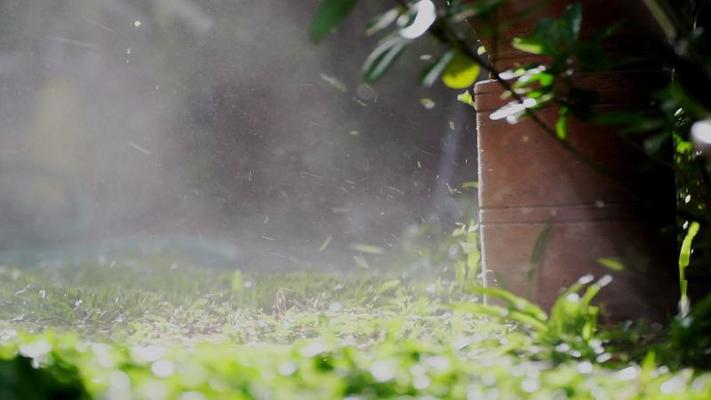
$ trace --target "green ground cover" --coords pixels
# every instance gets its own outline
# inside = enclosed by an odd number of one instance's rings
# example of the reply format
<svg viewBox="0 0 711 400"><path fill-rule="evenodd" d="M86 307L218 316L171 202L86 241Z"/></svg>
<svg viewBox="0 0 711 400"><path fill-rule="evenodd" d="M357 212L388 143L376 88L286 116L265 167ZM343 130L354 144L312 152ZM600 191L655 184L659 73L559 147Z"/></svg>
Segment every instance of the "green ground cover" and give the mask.
<svg viewBox="0 0 711 400"><path fill-rule="evenodd" d="M704 328L691 318L676 324L671 331L650 325L627 325L611 330L596 327L597 309L587 303L601 285L588 281L563 296L550 315L504 292L478 290L452 271L417 279L364 271L349 274L305 273L252 273L201 268L145 257L117 261L95 260L52 265L0 268L0 399L71 399L75 398L156 399L422 398L499 399L526 398L637 399L702 399L711 398L711 374L704 373ZM500 307L482 304L482 295L499 298Z"/></svg>

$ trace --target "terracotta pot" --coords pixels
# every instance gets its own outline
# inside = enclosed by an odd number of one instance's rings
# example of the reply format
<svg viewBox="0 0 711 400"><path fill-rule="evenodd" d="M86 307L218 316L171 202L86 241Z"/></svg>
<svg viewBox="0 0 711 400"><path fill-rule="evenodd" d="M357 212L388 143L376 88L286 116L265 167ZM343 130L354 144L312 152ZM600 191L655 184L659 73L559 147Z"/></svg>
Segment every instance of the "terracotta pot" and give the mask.
<svg viewBox="0 0 711 400"><path fill-rule="evenodd" d="M627 143L612 129L571 120L569 142L585 157L615 172L614 176L603 175L565 149L529 118L512 125L503 120L493 121L488 117L506 101L501 99L503 91L495 81L485 81L476 85L479 155L480 215L483 261L488 283L505 287L520 295L529 296L544 308L550 308L562 288L569 286L583 275L590 274L599 277L610 273L615 280L600 296L611 321L638 318L662 320L674 313L678 298L678 281L676 269L676 239L674 234L664 235L662 229L674 224L674 177L665 167L649 168L646 157ZM630 71L599 74L578 77L578 86L597 89L601 96L600 108L611 109L641 105L641 94L665 82L665 73L646 71ZM540 236L549 229L539 266L531 265L532 255ZM625 266L625 271L614 271L600 265L600 259L616 259ZM556 109L541 112L541 116L550 126L556 122Z"/></svg>
<svg viewBox="0 0 711 400"><path fill-rule="evenodd" d="M570 121L568 142L586 158L614 173L614 177L600 172L574 156L529 118L512 125L504 120L492 121L489 115L510 100L502 100L504 91L496 81L484 81L476 85L479 156L480 210L483 262L488 283L505 287L520 295L527 296L545 308L551 306L562 288L569 286L582 276L611 274L615 280L599 296L610 321L641 318L663 320L675 313L678 297L678 280L676 264L676 236L672 233L664 235L662 230L674 225L674 177L665 167L649 168L647 159L638 149L624 141L612 128ZM608 51L636 56L649 53L640 43L653 43L649 38L655 31L641 1L582 0L585 10L583 36L590 36L604 27L621 20L631 21L609 45ZM645 107L648 103L647 94L668 82L668 75L658 71L617 71L574 77L577 86L598 92L601 100L597 107L608 110ZM512 38L530 34L537 20L543 16L558 17L571 1L553 0L538 10L531 18L509 22L497 38L484 38L483 42L496 57L494 61L498 70L535 61L544 61L513 49L509 44ZM532 0L508 1L498 14L498 21L512 21L510 17L536 3ZM600 259L615 259L626 267L621 272L601 266ZM557 110L551 109L541 112L541 117L550 127L555 125ZM532 255L537 243L541 243L543 251L538 265L532 265Z"/></svg>
<svg viewBox="0 0 711 400"><path fill-rule="evenodd" d="M582 3L584 10L583 25L581 31L582 39L588 39L614 24L623 24L614 39L606 42L608 53L628 58L646 58L658 51L648 39L650 35L658 35L660 32L642 0L553 0L546 1L536 0L509 0L502 5L493 22L497 26L496 33L483 33L481 40L497 70L501 71L520 65L545 61L542 57L536 56L514 49L511 45L513 38L531 36L536 24L541 18L548 17L557 18L561 16L567 6L573 3ZM470 21L475 30L482 31L483 22L475 19Z"/></svg>

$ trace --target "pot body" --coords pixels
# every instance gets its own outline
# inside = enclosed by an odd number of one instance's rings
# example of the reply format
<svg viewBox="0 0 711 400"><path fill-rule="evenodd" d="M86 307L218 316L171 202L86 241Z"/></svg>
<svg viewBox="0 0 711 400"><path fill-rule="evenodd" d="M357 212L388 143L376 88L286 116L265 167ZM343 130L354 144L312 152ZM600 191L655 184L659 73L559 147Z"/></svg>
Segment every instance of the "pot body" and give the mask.
<svg viewBox="0 0 711 400"><path fill-rule="evenodd" d="M582 276L591 273L599 278L606 273L615 278L599 297L611 320L642 318L661 320L674 314L678 298L675 233L664 235L662 230L674 224L674 180L671 171L663 167L649 167L649 161L639 150L625 142L614 129L570 120L568 142L586 158L615 173L613 177L597 170L571 153L530 119L524 119L513 126L504 120L492 121L489 115L509 100L502 100L503 91L495 81L484 81L476 85L476 94L479 148L480 215L483 263L489 283L504 287L547 308L551 306L562 288L569 286ZM666 82L668 76L657 71L630 71L593 74L576 78L579 87L595 90L601 95L599 107L609 110L639 106L646 101L644 94ZM616 260L626 267L621 272L601 266L602 258ZM550 127L555 125L556 109L541 111L540 116ZM537 246L540 257L535 264L531 259Z"/></svg>
<svg viewBox="0 0 711 400"><path fill-rule="evenodd" d="M648 39L652 35L661 34L643 0L509 0L504 2L490 26L495 26L496 30L482 29L487 22L475 19L469 20L473 28L481 34L481 40L497 70L502 71L521 65L544 62L544 58L519 51L511 46L513 38L531 36L538 21L543 18L559 18L568 6L574 3L581 3L583 7L583 20L581 35L583 40L592 38L600 32L616 24L621 24L613 39L605 44L607 52L614 56L632 59L642 58L648 61L658 51Z"/></svg>

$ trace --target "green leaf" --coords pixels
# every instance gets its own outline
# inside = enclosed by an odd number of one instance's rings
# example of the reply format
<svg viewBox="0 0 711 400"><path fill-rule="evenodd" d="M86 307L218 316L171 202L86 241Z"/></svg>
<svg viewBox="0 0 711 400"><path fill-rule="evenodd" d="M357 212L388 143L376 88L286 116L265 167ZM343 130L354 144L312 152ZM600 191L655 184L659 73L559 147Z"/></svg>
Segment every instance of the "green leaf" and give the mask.
<svg viewBox="0 0 711 400"><path fill-rule="evenodd" d="M346 18L357 4L358 0L323 0L311 22L310 29L310 34L313 41L317 42L321 40L332 31L332 29Z"/></svg>
<svg viewBox="0 0 711 400"><path fill-rule="evenodd" d="M442 77L444 84L450 88L455 89L464 89L473 85L476 81L481 71L480 65L466 55L460 53L456 53L451 61L447 65Z"/></svg>
<svg viewBox="0 0 711 400"><path fill-rule="evenodd" d="M455 56L455 52L450 50L446 52L437 58L434 62L427 66L424 70L420 81L422 85L427 87L432 86L447 67Z"/></svg>
<svg viewBox="0 0 711 400"><path fill-rule="evenodd" d="M539 307L531 302L504 289L489 287L474 286L471 289L474 294L495 298L506 303L507 308L527 314L540 321L546 321L548 317L546 313Z"/></svg>
<svg viewBox="0 0 711 400"><path fill-rule="evenodd" d="M528 53L538 55L544 54L544 46L541 42L534 38L514 38L512 44L515 49Z"/></svg>
<svg viewBox="0 0 711 400"><path fill-rule="evenodd" d="M568 117L569 111L568 107L562 106L559 111L558 116L556 123L556 134L558 138L563 141L568 139Z"/></svg>
<svg viewBox="0 0 711 400"><path fill-rule="evenodd" d="M688 296L687 298L688 283L686 280L686 269L690 263L691 255L693 248L693 241L699 232L700 230L700 224L697 222L692 222L690 225L682 243L679 259L679 271L681 299L682 314L686 314L688 311Z"/></svg>
<svg viewBox="0 0 711 400"><path fill-rule="evenodd" d="M457 96L457 100L462 103L469 105L472 107L476 107L476 104L472 95L469 91L465 91Z"/></svg>
<svg viewBox="0 0 711 400"><path fill-rule="evenodd" d="M601 265L611 270L619 272L625 270L624 264L619 260L620 259L603 257L598 259L597 262Z"/></svg>
<svg viewBox="0 0 711 400"><path fill-rule="evenodd" d="M453 305L454 310L466 312L476 315L483 315L492 317L500 321L510 321L517 322L533 330L543 333L547 331L548 327L545 322L531 315L517 311L498 306L478 303L462 303Z"/></svg>
<svg viewBox="0 0 711 400"><path fill-rule="evenodd" d="M363 79L368 83L372 83L378 80L391 66L405 48L409 41L398 36L392 36L379 44L367 58L363 66Z"/></svg>

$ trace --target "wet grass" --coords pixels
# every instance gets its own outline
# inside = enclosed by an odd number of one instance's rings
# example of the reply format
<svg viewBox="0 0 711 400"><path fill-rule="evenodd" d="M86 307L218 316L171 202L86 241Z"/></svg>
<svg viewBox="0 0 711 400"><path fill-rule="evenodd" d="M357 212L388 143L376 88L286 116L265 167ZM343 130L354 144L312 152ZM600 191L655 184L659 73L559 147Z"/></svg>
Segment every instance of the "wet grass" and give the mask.
<svg viewBox="0 0 711 400"><path fill-rule="evenodd" d="M642 325L611 330L597 329L596 309L583 301L593 284L581 285L579 297L567 294L557 310L547 314L513 297L505 308L482 305L480 295L498 296L503 294L472 289L455 270L422 280L364 272L350 274L298 273L264 273L207 269L148 257L116 261L94 260L64 264L0 268L0 399L91 398L142 399L435 398L487 399L551 398L654 398L705 399L711 397L711 375L688 367L673 355L672 337L662 329Z"/></svg>

